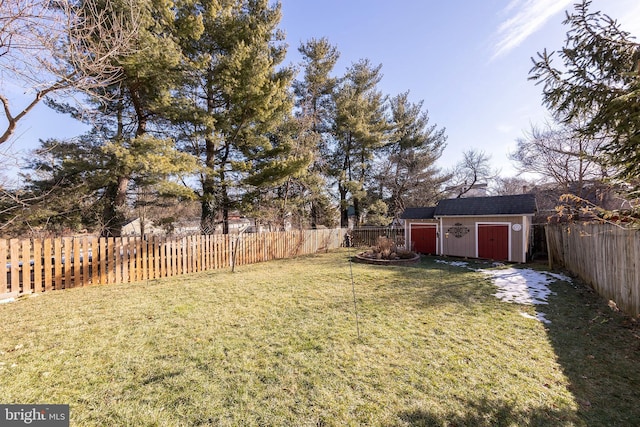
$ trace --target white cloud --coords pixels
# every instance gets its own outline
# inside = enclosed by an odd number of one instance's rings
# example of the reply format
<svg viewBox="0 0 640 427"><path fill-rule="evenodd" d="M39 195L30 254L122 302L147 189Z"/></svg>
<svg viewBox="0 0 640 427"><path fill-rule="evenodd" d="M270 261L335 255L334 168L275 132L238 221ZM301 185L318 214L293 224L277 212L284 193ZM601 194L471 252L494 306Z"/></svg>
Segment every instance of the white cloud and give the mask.
<svg viewBox="0 0 640 427"><path fill-rule="evenodd" d="M566 10L573 0L512 0L503 12L508 16L500 25L497 31L497 41L493 47L494 53L492 59L495 59L506 54L518 46L539 29L552 17L557 14Z"/></svg>

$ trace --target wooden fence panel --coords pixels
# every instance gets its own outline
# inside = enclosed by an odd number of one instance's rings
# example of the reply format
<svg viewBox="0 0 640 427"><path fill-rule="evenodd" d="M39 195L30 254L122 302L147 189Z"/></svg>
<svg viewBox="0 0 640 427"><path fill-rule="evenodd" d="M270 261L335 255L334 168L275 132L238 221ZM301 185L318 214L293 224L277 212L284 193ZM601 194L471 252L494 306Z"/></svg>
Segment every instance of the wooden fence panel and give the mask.
<svg viewBox="0 0 640 427"><path fill-rule="evenodd" d="M88 285L125 283L231 267L233 265L244 265L276 259L298 256L336 248L342 245L345 230L297 230L285 232L254 233L237 235L219 235L191 236L174 239L155 237L144 238L136 237L103 238L85 237L68 237L38 240L21 239L0 240L0 261L6 265L0 279L0 293L24 293L49 291Z"/></svg>
<svg viewBox="0 0 640 427"><path fill-rule="evenodd" d="M637 316L640 312L640 230L621 228L613 225L592 223L594 224L573 224L551 225L547 227L547 236L550 266L560 265L575 274L592 287L603 297L614 301L621 310L630 315Z"/></svg>
<svg viewBox="0 0 640 427"><path fill-rule="evenodd" d="M351 237L351 244L355 247L368 247L376 245L378 238L383 236L393 240L398 245L404 245L404 228L394 227L391 228L387 227L368 227L366 228L359 228L348 231Z"/></svg>

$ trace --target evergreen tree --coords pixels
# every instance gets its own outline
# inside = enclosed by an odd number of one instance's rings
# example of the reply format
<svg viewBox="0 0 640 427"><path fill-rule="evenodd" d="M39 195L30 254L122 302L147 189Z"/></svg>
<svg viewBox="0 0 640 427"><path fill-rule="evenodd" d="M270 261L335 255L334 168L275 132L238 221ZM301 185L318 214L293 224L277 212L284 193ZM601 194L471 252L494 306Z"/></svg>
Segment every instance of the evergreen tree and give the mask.
<svg viewBox="0 0 640 427"><path fill-rule="evenodd" d="M284 59L285 49L281 42L284 36L276 29L280 19L280 4L270 7L267 0L233 0L227 1L205 0L198 4L204 27L202 37L182 39L183 48L189 60L188 80L183 86L180 93L184 109L172 119L182 130L182 140L186 149L199 157L202 163L199 195L202 205L201 225L205 232L214 230L221 221L224 232L228 232L229 211L240 201L243 180L260 172L256 169L269 163L262 160L274 152L269 136L286 117L291 108L291 101L287 91L292 77L291 69L275 69Z"/></svg>
<svg viewBox="0 0 640 427"><path fill-rule="evenodd" d="M591 1L584 0L575 5L575 13L567 13L564 25L570 26L564 46L558 53L562 66L557 68L553 62L555 52L549 53L545 50L536 58L529 77L543 85L543 102L560 122L578 129L580 135L590 137L606 135L611 141L602 147L612 163L620 168L621 176L626 179L637 179L640 175L640 47L627 32L622 30L617 22L601 12L590 12Z"/></svg>
<svg viewBox="0 0 640 427"><path fill-rule="evenodd" d="M49 102L50 106L67 113L92 125L92 130L81 139L64 144L57 144L77 153L83 152L89 140L91 147L99 146L100 156L94 156L95 165L87 164L88 171L109 168L100 185L102 206L101 222L103 235L112 236L120 235L122 225L127 221L128 196L137 185L157 185L160 178L187 172L186 168L195 168L186 158L175 150L173 140L166 138L161 126L162 118L172 110L172 93L182 78L181 68L184 60L176 40L180 38L197 38L202 31L201 22L173 4L146 0L140 0L136 6L140 9L137 38L138 48L134 54L114 58L113 62L120 70L121 79L117 82L103 87L96 95L88 100L90 109L81 111L71 106ZM188 11L193 10L193 4L186 2L180 5ZM57 172L65 176L67 168L63 167Z"/></svg>
<svg viewBox="0 0 640 427"><path fill-rule="evenodd" d="M28 190L35 200L29 207L29 213L21 219L33 227L43 227L51 231L60 231L66 228L99 230L104 235L112 235L104 231L116 229L109 221L113 219L103 215L113 203L112 188L121 182L120 177L127 176L133 185L122 190L125 199L119 212L125 218L138 203L149 203L150 198L156 204L166 197L178 197L187 198L192 194L172 178L193 170L194 164L192 156L176 151L172 140L161 140L144 136L134 138L125 146L112 141L106 141L94 132L84 135L77 140L64 142L53 140L43 141L30 160L29 168L32 172L27 176ZM133 194L145 190L146 200L132 198Z"/></svg>
<svg viewBox="0 0 640 427"><path fill-rule="evenodd" d="M389 141L384 149L379 170L378 179L381 187L380 196L388 200L389 214L393 217L398 217L408 206L428 206L433 204L437 201L442 183L448 179L436 166L436 162L441 156L446 144L445 130L429 123L428 113L422 110L423 100L416 104L410 103L407 92L391 99L390 107L391 111L391 117L390 122L393 128Z"/></svg>
<svg viewBox="0 0 640 427"><path fill-rule="evenodd" d="M385 97L378 91L377 86L381 78L381 65L375 67L367 60L361 60L350 67L343 82L336 92L335 99L336 110L333 128L334 145L332 153L332 176L336 179L339 195L342 227L348 227L349 203L353 205L356 221L359 221L364 211L363 203L366 196L365 184L370 178L372 161L376 152L384 145L389 128L385 115Z"/></svg>
<svg viewBox="0 0 640 427"><path fill-rule="evenodd" d="M249 185L243 199L244 212L250 214L258 220L269 225L270 230L280 230L286 228L288 223L302 229L308 225L308 209L309 201L306 197L309 193L306 188L310 181L308 172L312 162L313 153L309 146L314 141L305 130L300 120L292 117L282 124L275 133L270 135L272 150L255 164L257 172L247 178L244 183Z"/></svg>
<svg viewBox="0 0 640 427"><path fill-rule="evenodd" d="M331 138L331 129L335 108L333 102L334 92L339 80L330 76L339 57L336 47L330 44L326 38L321 39L312 39L298 47L303 57L302 63L303 71L302 79L294 82L293 87L295 96L296 114L299 125L298 148L308 153L311 158L311 164L305 173L289 180L288 185L292 195L303 204L297 208L302 222L308 221L313 228L320 225L329 226L334 224L333 212L328 187L328 170L327 159L329 151L328 145Z"/></svg>

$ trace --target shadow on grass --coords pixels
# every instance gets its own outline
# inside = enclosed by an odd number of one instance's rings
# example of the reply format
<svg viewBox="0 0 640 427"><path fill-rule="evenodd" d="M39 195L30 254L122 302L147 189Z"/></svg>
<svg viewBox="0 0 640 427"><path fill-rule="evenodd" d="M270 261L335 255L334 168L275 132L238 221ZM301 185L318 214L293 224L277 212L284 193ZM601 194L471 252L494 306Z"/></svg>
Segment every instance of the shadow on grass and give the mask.
<svg viewBox="0 0 640 427"><path fill-rule="evenodd" d="M473 427L528 426L551 426L574 425L575 413L568 411L566 412L548 408L542 408L533 411L529 409L525 411L518 410L506 402L483 399L475 402L466 402L467 412L463 414L455 413L438 413L421 410L411 410L398 414L398 418L406 425L418 427L453 426L460 427L464 426Z"/></svg>
<svg viewBox="0 0 640 427"><path fill-rule="evenodd" d="M640 426L640 347L640 326L637 321L611 309L604 300L588 287L575 280L574 283L557 282L550 287L556 293L549 300L549 306L543 309L551 323L547 325L547 333L556 353L557 359L570 383L569 388L579 406L578 415L590 426Z"/></svg>
<svg viewBox="0 0 640 427"><path fill-rule="evenodd" d="M543 325L578 409L573 415L577 425L600 426L640 426L640 322L611 309L604 300L589 288L576 280L572 283L557 281L549 286L554 293L548 300L548 305L537 306L551 323ZM433 307L443 304L456 304L460 306L485 310L499 310L503 305L491 297L493 290L484 277L466 268L435 262L439 258L425 257L421 262L410 266L394 267L395 271L387 276L391 282L379 285L389 304L410 304L422 307ZM469 402L466 413L441 414L422 411L409 411L398 416L410 425L425 426L527 425L532 426L575 425L574 422L562 422L571 418L571 414L559 412L551 408L534 413L519 413L505 403L483 402ZM469 268L490 267L490 263L477 263L471 260ZM393 284L394 275L398 275L398 287ZM425 279L431 283L425 286Z"/></svg>

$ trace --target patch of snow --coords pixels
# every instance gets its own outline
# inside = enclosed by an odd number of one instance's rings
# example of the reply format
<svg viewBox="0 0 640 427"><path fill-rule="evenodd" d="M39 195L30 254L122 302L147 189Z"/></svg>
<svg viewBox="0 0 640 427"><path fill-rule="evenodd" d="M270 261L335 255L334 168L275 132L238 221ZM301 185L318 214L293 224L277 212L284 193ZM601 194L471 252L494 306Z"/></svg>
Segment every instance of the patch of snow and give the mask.
<svg viewBox="0 0 640 427"><path fill-rule="evenodd" d="M439 260L434 261L437 263L441 263L451 265L457 267L468 267L468 262L460 261L453 261Z"/></svg>
<svg viewBox="0 0 640 427"><path fill-rule="evenodd" d="M541 312L537 312L535 317L529 314L524 312L520 312L520 315L523 317L534 320L537 320L547 324L552 322L550 322L547 318L546 320L545 314Z"/></svg>
<svg viewBox="0 0 640 427"><path fill-rule="evenodd" d="M549 289L548 285L556 280L571 281L571 279L561 274L526 269L508 268L509 269L491 270L482 270L483 273L492 277L494 285L498 288L498 292L494 295L503 301L527 305L537 305L548 304L548 296L554 293ZM537 312L536 317L522 313L523 317L533 318L544 323L552 323L545 316L544 312Z"/></svg>
<svg viewBox="0 0 640 427"><path fill-rule="evenodd" d="M557 280L571 282L570 278L563 274L540 271L524 268L512 268L493 270L481 269L475 270L491 277L493 284L499 289L494 295L503 301L511 303L516 303L526 305L537 305L548 304L548 297L554 293L549 289L548 285ZM543 312L537 312L535 317L525 313L520 313L524 317L534 319L546 323L550 323ZM473 270L466 262L458 261L453 261L437 260L436 262L444 263L459 267L466 267Z"/></svg>
<svg viewBox="0 0 640 427"><path fill-rule="evenodd" d="M7 299L2 299L0 300L0 304L9 303L14 302L15 300L15 298L5 298Z"/></svg>
<svg viewBox="0 0 640 427"><path fill-rule="evenodd" d="M483 273L492 276L494 285L500 290L494 295L504 301L530 305L547 304L548 295L552 294L547 285L558 279L550 277L547 273L528 269L507 268L498 270L482 270Z"/></svg>

